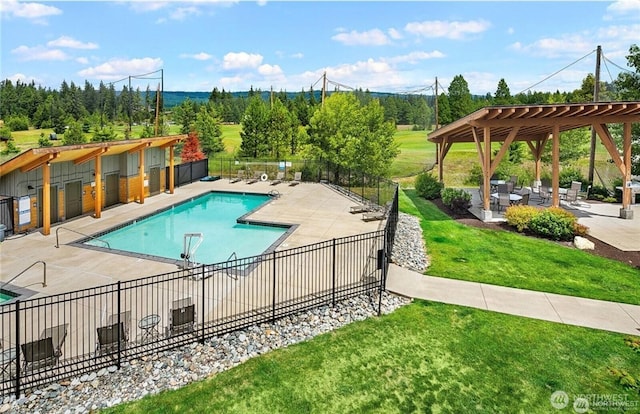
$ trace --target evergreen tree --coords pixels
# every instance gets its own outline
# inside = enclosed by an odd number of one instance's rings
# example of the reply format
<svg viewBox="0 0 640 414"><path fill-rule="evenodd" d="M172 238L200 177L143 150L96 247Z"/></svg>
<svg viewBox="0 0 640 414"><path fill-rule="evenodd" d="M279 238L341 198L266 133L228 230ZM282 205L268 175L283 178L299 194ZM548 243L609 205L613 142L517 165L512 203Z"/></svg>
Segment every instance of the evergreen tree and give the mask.
<svg viewBox="0 0 640 414"><path fill-rule="evenodd" d="M260 96L257 95L250 98L248 107L245 112L241 123L242 127L240 134L242 141L240 149L240 155L255 158L267 155L269 147L266 142L269 119L268 108Z"/></svg>
<svg viewBox="0 0 640 414"><path fill-rule="evenodd" d="M513 103L513 100L511 96L509 88L505 80L503 78L499 81L495 95L493 101L495 105L508 105Z"/></svg>
<svg viewBox="0 0 640 414"><path fill-rule="evenodd" d="M470 91L469 90L468 84L462 75L455 75L449 87L449 104L451 112L451 116L453 120L459 119L473 112L474 107Z"/></svg>
<svg viewBox="0 0 640 414"><path fill-rule="evenodd" d="M202 105L196 117L195 124L195 129L199 137L203 152L208 157L215 153L224 151L224 144L222 140L222 131L220 126L221 122L220 118L216 114L213 105Z"/></svg>
<svg viewBox="0 0 640 414"><path fill-rule="evenodd" d="M82 130L82 126L80 122L71 122L68 128L65 133L62 141L64 145L70 145L86 143L86 139Z"/></svg>

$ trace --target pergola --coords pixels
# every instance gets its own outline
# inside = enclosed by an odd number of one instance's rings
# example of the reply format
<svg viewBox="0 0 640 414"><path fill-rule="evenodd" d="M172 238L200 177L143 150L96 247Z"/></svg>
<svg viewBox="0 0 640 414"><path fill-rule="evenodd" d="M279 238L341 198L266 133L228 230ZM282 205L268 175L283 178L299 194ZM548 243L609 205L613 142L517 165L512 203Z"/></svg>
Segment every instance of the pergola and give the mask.
<svg viewBox="0 0 640 414"><path fill-rule="evenodd" d="M0 169L0 176L7 174L17 169L24 173L42 167L43 235L50 234L51 215L50 208L51 190L50 186L51 174L50 167L52 163L71 162L77 165L91 161L95 161L95 182L96 188L102 188L102 177L101 160L103 155L116 155L124 153L138 153L139 161L138 167L139 185L139 203L144 204L144 173L145 169L144 150L152 147L169 148L169 191L172 195L174 191L174 148L186 135L160 137L131 140L93 143L63 146L36 148L30 149L3 164ZM96 191L94 218L100 218L102 206L102 191Z"/></svg>
<svg viewBox="0 0 640 414"><path fill-rule="evenodd" d="M490 179L512 142L526 141L535 161L535 173L536 181L540 182L541 164L541 156L545 145L550 138L552 142L552 206L559 206L559 136L561 132L584 127L592 127L598 136L622 175L624 183L630 183L631 169L631 124L640 122L640 102L605 102L573 104L498 106L486 107L434 131L427 136L429 141L436 143L439 180L443 180L443 162L453 143L468 142L475 142L483 175L483 220L491 219L490 200ZM623 143L621 156L609 131L608 124L623 124ZM631 189L624 185L620 217L633 218L633 212L630 208L631 198ZM492 143L502 143L497 153L492 160Z"/></svg>

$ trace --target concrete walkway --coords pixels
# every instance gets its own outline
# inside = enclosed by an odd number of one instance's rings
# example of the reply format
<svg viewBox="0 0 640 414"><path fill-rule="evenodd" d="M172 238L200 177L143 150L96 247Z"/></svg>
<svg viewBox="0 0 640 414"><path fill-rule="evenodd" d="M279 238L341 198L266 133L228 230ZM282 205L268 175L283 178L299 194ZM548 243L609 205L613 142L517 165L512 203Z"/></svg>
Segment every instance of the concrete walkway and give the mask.
<svg viewBox="0 0 640 414"><path fill-rule="evenodd" d="M640 335L640 306L621 303L603 301L528 290L518 289L474 282L428 276L391 264L388 269L387 290L403 296L477 308L508 314L543 320L627 334Z"/></svg>

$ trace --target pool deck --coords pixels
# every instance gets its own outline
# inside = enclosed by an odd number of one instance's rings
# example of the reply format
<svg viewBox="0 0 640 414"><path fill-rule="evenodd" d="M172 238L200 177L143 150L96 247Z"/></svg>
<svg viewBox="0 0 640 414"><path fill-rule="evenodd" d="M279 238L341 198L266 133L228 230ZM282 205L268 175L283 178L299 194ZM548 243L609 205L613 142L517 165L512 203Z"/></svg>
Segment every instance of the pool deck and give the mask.
<svg viewBox="0 0 640 414"><path fill-rule="evenodd" d="M246 218L253 220L293 224L298 226L275 250L281 250L377 230L384 224L383 220L364 222L361 214L350 214L349 209L355 204L353 200L325 185L317 183L302 183L292 187L285 182L275 185L265 182L250 184L243 182L231 183L227 178L212 182L196 182L175 189L174 194L163 193L152 197L146 197L143 205L135 202L115 206L104 210L99 220L88 215L51 226L51 235L45 236L38 231L23 235L8 236L0 245L0 280L5 282L35 263L37 263L11 284L35 291L33 297L56 294L174 271L178 269L176 265L141 258L101 252L74 246L69 244L88 235L107 229L210 191L224 191L265 194L275 189L281 194ZM43 266L39 261L46 262L46 287L42 287L43 277ZM56 245L57 235L59 240L59 249Z"/></svg>

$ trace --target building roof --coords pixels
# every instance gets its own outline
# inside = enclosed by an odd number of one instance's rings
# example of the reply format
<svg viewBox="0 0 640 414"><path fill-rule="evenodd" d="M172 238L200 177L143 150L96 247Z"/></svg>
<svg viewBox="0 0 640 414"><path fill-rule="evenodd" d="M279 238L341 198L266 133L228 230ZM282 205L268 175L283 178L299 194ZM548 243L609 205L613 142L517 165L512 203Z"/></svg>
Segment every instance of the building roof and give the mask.
<svg viewBox="0 0 640 414"><path fill-rule="evenodd" d="M186 135L169 136L138 139L132 140L99 142L74 145L34 148L27 150L13 158L0 165L0 177L18 169L26 172L36 168L46 162L55 163L72 161L77 164L90 160L99 155L117 155L126 152L132 152L137 151L142 148L157 147L165 148L175 144L184 139Z"/></svg>
<svg viewBox="0 0 640 414"><path fill-rule="evenodd" d="M552 128L557 125L561 132L594 124L604 124L630 122L640 122L640 101L632 102L606 102L571 104L525 105L503 106L492 106L483 108L434 131L428 135L428 140L435 143L450 142L474 142L474 132L479 136L483 136L483 127L490 127L490 138L492 142L505 140L514 127L520 127L514 141L529 141L543 139L552 133Z"/></svg>

